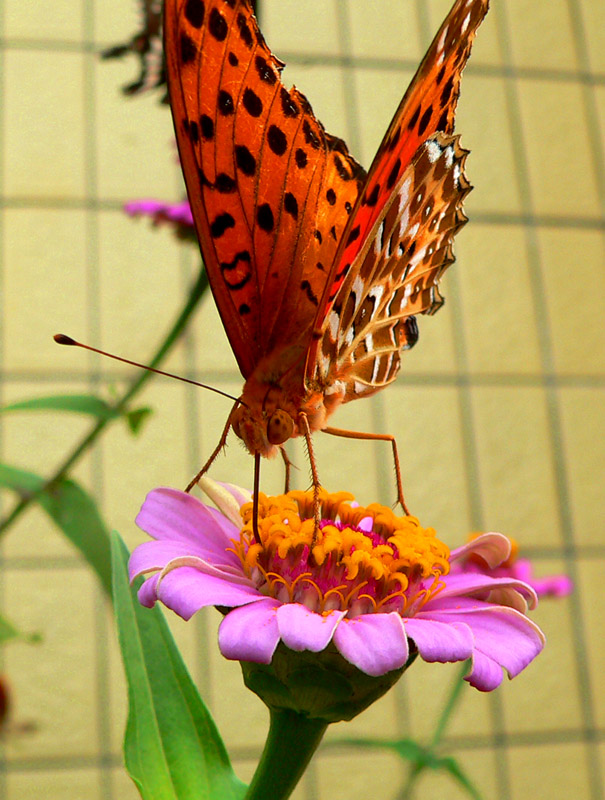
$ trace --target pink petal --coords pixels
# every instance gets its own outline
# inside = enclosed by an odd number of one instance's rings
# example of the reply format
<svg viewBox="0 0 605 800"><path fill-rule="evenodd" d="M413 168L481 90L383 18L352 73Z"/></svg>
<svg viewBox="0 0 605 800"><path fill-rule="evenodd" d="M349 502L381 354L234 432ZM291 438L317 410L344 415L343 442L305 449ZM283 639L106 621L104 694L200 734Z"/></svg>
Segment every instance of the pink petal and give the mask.
<svg viewBox="0 0 605 800"><path fill-rule="evenodd" d="M258 602L235 609L229 612L221 623L219 630L219 647L224 657L234 660L250 661L256 663L270 664L272 658L280 639L276 614L279 607L278 601L268 598L264 598Z"/></svg>
<svg viewBox="0 0 605 800"><path fill-rule="evenodd" d="M497 571L501 574L505 573L516 578L517 579L529 584L532 585L533 568L531 562L527 559L519 559L508 567L502 567Z"/></svg>
<svg viewBox="0 0 605 800"><path fill-rule="evenodd" d="M516 590L509 586L502 588L498 587L490 591L486 599L490 604L504 606L508 606L515 609L525 615L528 610L528 604L526 598Z"/></svg>
<svg viewBox="0 0 605 800"><path fill-rule="evenodd" d="M252 500L251 493L232 484L215 481L204 475L199 481L198 484L222 513L225 516L237 527L238 531L242 528L243 523L240 511L242 505Z"/></svg>
<svg viewBox="0 0 605 800"><path fill-rule="evenodd" d="M312 612L304 605L297 603L288 603L281 606L277 612L277 619L280 637L286 646L295 651L309 650L313 652L320 652L328 645L340 620L345 616L346 611L339 612L333 611L325 616Z"/></svg>
<svg viewBox="0 0 605 800"><path fill-rule="evenodd" d="M252 580L248 578L242 570L241 565L224 564L216 565L207 561L201 556L185 553L190 547L177 542L150 541L136 547L129 560L129 575L131 582L140 575L153 571L162 571L166 572L186 566L195 568L198 572L216 577L233 584L240 584L246 586L254 586ZM158 578L162 580L164 576L159 574Z"/></svg>
<svg viewBox="0 0 605 800"><path fill-rule="evenodd" d="M130 556L128 565L129 577L131 581L136 577L148 572L162 569L173 559L186 554L201 556L197 548L192 545L185 546L180 542L154 540L145 542L137 546Z"/></svg>
<svg viewBox="0 0 605 800"><path fill-rule="evenodd" d="M154 606L157 599L157 584L159 577L159 573L158 573L145 580L138 591L138 598L140 603L145 607L150 608Z"/></svg>
<svg viewBox="0 0 605 800"><path fill-rule="evenodd" d="M550 576L542 578L535 578L531 579L531 585L535 590L539 597L565 597L569 595L573 592L574 585L572 580L566 575L560 575L556 576Z"/></svg>
<svg viewBox="0 0 605 800"><path fill-rule="evenodd" d="M418 614L416 618L427 618L448 623L456 622L465 623L471 629L474 639L474 655L479 653L506 669L510 677L514 677L526 667L543 648L545 641L544 635L538 626L525 616L514 609L501 606L493 606L484 602L467 598L458 598L457 602L449 607L447 603L441 608L427 608ZM485 660L481 658L478 669L485 671ZM476 675L474 668L469 680L475 679Z"/></svg>
<svg viewBox="0 0 605 800"><path fill-rule="evenodd" d="M475 609L465 616L465 622L470 626L474 636L476 649L494 660L506 669L511 678L519 674L543 649L545 642L544 634L534 622L514 609L506 607L496 607L489 609Z"/></svg>
<svg viewBox="0 0 605 800"><path fill-rule="evenodd" d="M477 572L459 572L445 576L444 581L445 585L441 592L427 603L424 608L432 607L433 603L439 604L446 598L481 596L486 598L491 590L511 588L527 597L529 607L533 608L537 605L538 599L534 589L529 585L510 577L495 578L488 574Z"/></svg>
<svg viewBox="0 0 605 800"><path fill-rule="evenodd" d="M514 563L510 569L510 573L518 579L527 583L533 587L539 597L561 597L568 596L573 590L573 583L570 578L566 575L547 576L542 578L534 577L532 565L528 559L520 559Z"/></svg>
<svg viewBox="0 0 605 800"><path fill-rule="evenodd" d="M165 204L164 202L151 199L143 199L141 200L136 200L125 203L123 207L125 212L131 215L135 216L140 214L151 215L164 208Z"/></svg>
<svg viewBox="0 0 605 800"><path fill-rule="evenodd" d="M378 613L363 615L353 619L344 618L336 629L333 640L337 648L344 658L367 674L374 676L379 676L403 666L407 661L409 653L408 644L401 617L397 612L385 614Z"/></svg>
<svg viewBox="0 0 605 800"><path fill-rule="evenodd" d="M472 656L474 643L472 631L466 624L454 623L447 623L421 618L404 618L403 622L406 633L415 643L421 657L428 662L454 662L466 660Z"/></svg>
<svg viewBox="0 0 605 800"><path fill-rule="evenodd" d="M226 549L233 546L231 539L238 536L239 530L217 511L206 506L198 499L178 490L167 488L158 488L149 493L136 519L136 524L155 539L179 541L196 548L196 552L204 552L209 560L218 559L220 564L226 561L236 564L240 562L237 556Z"/></svg>
<svg viewBox="0 0 605 800"><path fill-rule="evenodd" d="M502 683L503 677L503 672L501 666L491 658L476 650L473 655L473 662L471 672L465 678L470 684L479 690L484 692L491 691L498 687Z"/></svg>
<svg viewBox="0 0 605 800"><path fill-rule="evenodd" d="M184 619L187 620L202 607L213 605L235 607L259 601L265 598L254 587L234 584L224 578L207 575L192 567L180 567L163 575L156 590L156 595L158 599Z"/></svg>
<svg viewBox="0 0 605 800"><path fill-rule="evenodd" d="M160 576L160 582L168 572L183 567L191 567L207 576L214 576L231 584L236 584L256 588L254 582L244 574L240 564L236 567L229 565L216 566L196 556L180 556L171 560L163 570Z"/></svg>
<svg viewBox="0 0 605 800"><path fill-rule="evenodd" d="M240 507L245 504L252 501L252 494L248 489L240 487L234 484L226 482L216 481L216 483L223 487L227 491L231 494L238 505Z"/></svg>
<svg viewBox="0 0 605 800"><path fill-rule="evenodd" d="M156 218L156 221L164 219L178 222L184 225L193 226L193 219L191 209L188 202L174 203L175 204L149 199L130 201L124 205L125 212L132 216L144 215Z"/></svg>
<svg viewBox="0 0 605 800"><path fill-rule="evenodd" d="M501 533L490 532L480 535L466 544L450 552L450 562L454 562L471 554L476 554L485 560L488 566L493 569L498 566L509 557L511 549L511 544L509 539Z"/></svg>

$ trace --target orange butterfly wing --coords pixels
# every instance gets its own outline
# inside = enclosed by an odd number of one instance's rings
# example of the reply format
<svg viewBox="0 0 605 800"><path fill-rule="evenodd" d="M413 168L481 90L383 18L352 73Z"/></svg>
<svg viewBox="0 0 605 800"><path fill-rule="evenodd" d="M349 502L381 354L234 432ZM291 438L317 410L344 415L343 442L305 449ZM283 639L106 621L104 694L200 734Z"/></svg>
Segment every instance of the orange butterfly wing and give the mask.
<svg viewBox="0 0 605 800"><path fill-rule="evenodd" d="M338 251L318 310L315 335L308 357L306 372L310 378L317 370L318 349L321 335L325 330L330 311L352 264L361 267L357 256L370 237L373 228L420 145L438 131L449 135L453 132L455 112L460 89L461 73L468 59L477 29L488 11L489 0L457 0L437 33L398 108L373 161L364 188L352 213ZM410 314L430 311L430 304L410 310ZM435 281L440 277L442 270L436 272Z"/></svg>
<svg viewBox="0 0 605 800"><path fill-rule="evenodd" d="M272 381L293 367L299 372L302 389L304 364L320 300L345 226L360 193L362 169L349 154L344 143L326 133L306 100L295 88L287 90L280 80L282 65L267 48L248 0L166 0L164 25L168 82L179 152L202 253L217 306L242 374L247 379L265 357L269 356Z"/></svg>
<svg viewBox="0 0 605 800"><path fill-rule="evenodd" d="M438 291L438 281L444 270L453 262L452 247L454 235L466 221L462 208L463 200L471 189L463 170L467 151L460 148L457 136L436 133L420 146L383 207L365 243L357 255L338 292L323 329L311 381L338 394L343 402L370 395L392 382L399 371L401 351L414 346L418 336L414 314L432 313L444 303Z"/></svg>

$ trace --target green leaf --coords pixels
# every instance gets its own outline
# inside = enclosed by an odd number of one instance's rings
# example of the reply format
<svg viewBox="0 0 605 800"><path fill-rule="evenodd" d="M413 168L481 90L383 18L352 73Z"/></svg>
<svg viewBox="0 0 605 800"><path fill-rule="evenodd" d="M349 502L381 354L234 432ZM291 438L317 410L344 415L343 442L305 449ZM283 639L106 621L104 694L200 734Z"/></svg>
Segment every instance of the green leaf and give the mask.
<svg viewBox="0 0 605 800"><path fill-rule="evenodd" d="M443 769L449 772L452 776L468 793L475 800L483 800L479 792L462 769L458 762L453 757L444 757L437 760L434 769Z"/></svg>
<svg viewBox="0 0 605 800"><path fill-rule="evenodd" d="M87 561L96 572L106 592L111 594L111 567L110 544L108 532L99 513L95 502L81 486L72 480L64 478L47 487L44 478L33 473L0 463L0 486L14 490L23 498L39 493L36 499L74 546L78 548Z"/></svg>
<svg viewBox="0 0 605 800"><path fill-rule="evenodd" d="M394 750L400 757L411 762L424 765L426 763L427 751L425 747L421 745L413 739L385 739L363 738L345 738L336 740L334 743L339 745L343 744L353 746L359 748L374 749L378 748Z"/></svg>
<svg viewBox="0 0 605 800"><path fill-rule="evenodd" d="M242 800L246 787L233 772L226 750L213 721L188 673L159 608L147 609L142 607L128 582L127 565L128 553L118 534L112 534L112 554L114 589L114 603L120 643L128 685L129 713L124 742L126 767L144 800Z"/></svg>
<svg viewBox="0 0 605 800"><path fill-rule="evenodd" d="M440 757L430 747L426 747L412 739L383 739L361 738L347 738L335 740L334 745L348 745L360 748L379 748L393 750L403 759L411 762L411 769L419 773L425 769L431 769L436 771L445 770L465 789L474 800L482 800L481 795L466 775L457 761L450 756Z"/></svg>
<svg viewBox="0 0 605 800"><path fill-rule="evenodd" d="M152 411L151 407L142 407L137 409L127 412L125 416L129 428L134 435L139 433L143 424Z"/></svg>
<svg viewBox="0 0 605 800"><path fill-rule="evenodd" d="M22 636L18 630L9 622L4 617L0 616L0 645L12 639L17 638Z"/></svg>
<svg viewBox="0 0 605 800"><path fill-rule="evenodd" d="M16 639L29 644L38 644L43 640L42 635L38 632L28 633L24 633L19 630L10 622L0 614L0 647L10 641Z"/></svg>
<svg viewBox="0 0 605 800"><path fill-rule="evenodd" d="M1 412L29 410L42 410L65 411L87 414L102 419L111 419L121 415L103 400L93 395L85 394L73 394L71 395L59 395L33 398L15 403L2 407Z"/></svg>
<svg viewBox="0 0 605 800"><path fill-rule="evenodd" d="M43 397L38 397L10 404L0 408L0 412L25 411L37 410L74 412L89 415L101 420L106 421L123 417L132 433L137 434L147 416L151 413L152 409L148 407L143 407L131 410L118 410L97 396L88 394L72 394L70 395L58 395Z"/></svg>

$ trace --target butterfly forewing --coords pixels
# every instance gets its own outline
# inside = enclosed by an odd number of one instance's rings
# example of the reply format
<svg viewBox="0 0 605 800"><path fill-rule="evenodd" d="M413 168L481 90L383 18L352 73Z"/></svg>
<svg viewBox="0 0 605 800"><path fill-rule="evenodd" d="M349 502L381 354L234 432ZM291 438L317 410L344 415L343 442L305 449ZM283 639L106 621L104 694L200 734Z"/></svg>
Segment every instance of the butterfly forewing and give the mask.
<svg viewBox="0 0 605 800"><path fill-rule="evenodd" d="M365 245L358 254L336 297L323 329L315 377L322 384L343 383L345 388L344 402L375 392L395 379L398 370L401 350L413 346L417 335L413 314L431 313L443 303L436 286L444 269L453 261L452 244L454 235L466 220L461 205L471 187L462 172L467 152L459 147L458 138L437 133L422 145L396 186L374 225Z"/></svg>
<svg viewBox="0 0 605 800"><path fill-rule="evenodd" d="M452 134L462 71L468 59L476 31L488 10L489 0L457 0L433 41L402 100L373 161L362 193L352 214L338 252L319 307L316 324L316 334L322 326L339 289L358 253L360 246L368 237L373 226L420 145L438 131ZM313 350L307 363L307 371L312 372L315 352Z"/></svg>
<svg viewBox="0 0 605 800"><path fill-rule="evenodd" d="M215 300L243 376L248 377L264 357L279 352L281 357L272 359L273 380L297 360L303 362L317 310L344 226L358 197L361 169L348 153L345 145L327 135L303 95L295 89L288 91L280 80L281 63L268 50L247 0L165 0L165 36L169 87L179 151L198 235Z"/></svg>

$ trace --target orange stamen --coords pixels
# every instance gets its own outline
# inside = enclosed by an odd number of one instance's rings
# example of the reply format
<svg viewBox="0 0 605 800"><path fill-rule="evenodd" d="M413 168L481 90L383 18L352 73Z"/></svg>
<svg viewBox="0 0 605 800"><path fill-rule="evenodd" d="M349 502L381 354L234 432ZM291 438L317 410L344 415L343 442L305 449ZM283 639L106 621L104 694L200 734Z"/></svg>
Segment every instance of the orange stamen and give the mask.
<svg viewBox="0 0 605 800"><path fill-rule="evenodd" d="M433 529L423 529L415 516L397 517L391 509L375 504L365 507L351 507L352 495L345 492L330 494L321 488L319 494L322 523L318 532L313 517L313 492L291 492L284 496L270 497L260 494L258 500L258 543L252 535L252 503L242 506L243 529L232 550L242 562L247 575L263 580L258 589L271 596L285 589L291 602L310 600L304 593L307 587L317 594L318 609L334 610L334 604L346 611L354 604L368 602L374 611L397 600L401 614L408 608L422 605L441 588L440 578L449 571L449 548L438 540ZM362 519L373 519L371 530L359 526ZM418 584L432 578L430 586Z"/></svg>

